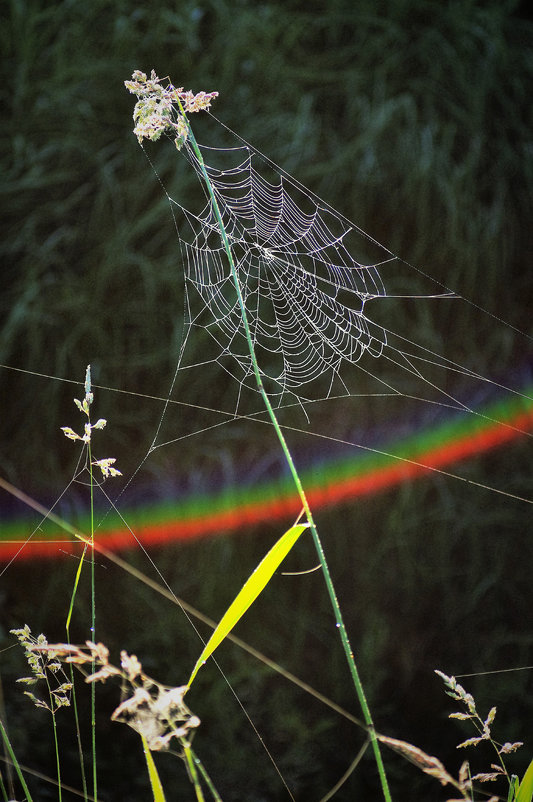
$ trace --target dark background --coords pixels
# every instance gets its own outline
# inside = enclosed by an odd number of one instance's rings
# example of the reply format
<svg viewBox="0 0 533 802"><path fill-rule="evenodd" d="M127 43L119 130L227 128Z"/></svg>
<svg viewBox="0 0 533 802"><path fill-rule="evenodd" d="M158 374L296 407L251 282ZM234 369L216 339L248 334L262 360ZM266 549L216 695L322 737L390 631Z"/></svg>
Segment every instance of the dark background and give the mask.
<svg viewBox="0 0 533 802"><path fill-rule="evenodd" d="M532 118L533 25L519 2L495 2L245 2L38 2L11 0L3 5L0 36L2 49L0 364L0 378L0 470L5 478L46 502L55 499L73 475L73 445L57 436L59 425L77 426L73 386L34 374L81 381L90 361L95 384L165 398L176 362L183 325L183 294L178 242L161 188L131 133L133 100L122 85L135 68L170 76L175 85L220 92L213 112L233 129L401 257L478 305L391 306L391 324L433 350L513 387L531 379L527 339L497 320L531 333ZM316 516L377 728L437 755L455 772L463 756L454 745L474 733L446 716L454 708L432 671L475 673L532 664L530 505L438 475ZM227 644L220 651L221 665L299 800L319 800L345 771L363 739L358 730ZM7 631L25 624L61 641L76 567L74 559L11 565L2 575L1 663L6 716L20 761L53 775L51 728L45 713L33 709L13 679L27 673ZM357 715L357 706L319 573L288 582L278 577L238 633ZM117 654L121 648L137 653L148 673L168 684L182 683L199 650L186 622L165 600L103 562L97 572L98 636ZM199 678L190 705L204 722L195 743L225 800L280 800L288 797L225 683L212 671ZM276 472L279 460L271 433L237 424L199 435L147 462L128 490L133 501L145 492L201 491L238 480L241 465L252 466L259 479ZM280 531L274 524L235 536L157 550L152 557L174 591L216 619ZM508 760L512 771L523 772L532 754L531 671L465 678L483 713L497 704L495 735L501 741L525 740L524 754ZM109 419L104 445L128 478L145 455L161 413L161 403L102 390L96 393L96 415ZM137 736L107 719L117 700L112 688L103 689L99 738L102 800L143 799L149 794ZM530 445L523 441L460 467L462 476L530 497ZM314 410L310 428L329 433L333 416L348 430L393 429L407 414L414 425L429 414L415 405L398 410L364 401ZM179 388L180 401L231 410L236 386L221 374L199 371ZM390 753L385 754L394 799L444 799L445 790ZM170 193L186 197L195 180L169 143L149 150ZM368 755L335 799L379 799L373 762ZM193 798L180 761L169 756L159 761L172 798ZM169 417L170 432L196 432L215 419L195 409ZM80 588L74 637L87 638L88 588ZM85 502L83 489L75 485L62 504L74 519ZM67 732L62 750L67 781L79 785ZM310 544L302 543L290 567L307 569L315 560ZM442 380L453 395L470 392L457 375ZM33 780L36 799L57 798L52 788ZM475 770L487 768L492 758L480 751L473 756ZM22 511L11 499L1 497L5 515ZM194 337L188 344L191 363L202 356ZM149 571L147 560L134 551L127 559ZM295 441L296 453L306 455L306 441Z"/></svg>

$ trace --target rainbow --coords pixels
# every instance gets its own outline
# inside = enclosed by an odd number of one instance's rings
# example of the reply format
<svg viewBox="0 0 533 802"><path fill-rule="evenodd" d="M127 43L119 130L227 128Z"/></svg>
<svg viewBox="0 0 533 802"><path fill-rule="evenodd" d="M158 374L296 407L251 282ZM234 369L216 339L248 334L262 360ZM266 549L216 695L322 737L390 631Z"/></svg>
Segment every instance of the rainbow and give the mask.
<svg viewBox="0 0 533 802"><path fill-rule="evenodd" d="M495 402L472 413L459 414L400 440L392 441L379 450L358 448L347 457L334 457L321 464L301 471L301 476L311 508L315 510L342 504L362 496L378 493L404 482L411 481L435 471L448 473L448 466L510 443L527 435L533 427L533 385L506 400ZM277 520L289 523L299 514L300 505L291 480L285 478L277 481L265 481L253 487L235 487L224 491L145 505L126 510L118 523L107 523L111 516L106 517L94 533L98 543L110 551L135 547L139 543L146 547L229 533ZM0 528L0 561L59 557L81 547L79 542L48 522L46 528L35 530L28 517L3 522ZM77 526L83 532L88 533L88 520Z"/></svg>

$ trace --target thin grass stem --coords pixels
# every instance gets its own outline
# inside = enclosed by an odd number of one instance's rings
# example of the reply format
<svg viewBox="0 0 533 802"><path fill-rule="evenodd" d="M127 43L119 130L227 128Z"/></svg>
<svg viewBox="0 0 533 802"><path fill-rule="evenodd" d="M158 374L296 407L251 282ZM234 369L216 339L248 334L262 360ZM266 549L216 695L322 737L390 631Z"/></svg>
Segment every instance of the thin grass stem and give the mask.
<svg viewBox="0 0 533 802"><path fill-rule="evenodd" d="M187 125L189 141L197 159L212 203L233 279L257 386L271 420L298 493L310 527L314 543L321 565L336 622L355 688L363 713L365 722L369 729L371 741L385 802L391 802L390 792L379 745L374 730L374 725L354 657L322 545L304 489L290 451L263 383L256 356L237 270L214 190L205 166L202 155L181 103L178 97L180 111Z"/></svg>
<svg viewBox="0 0 533 802"><path fill-rule="evenodd" d="M33 802L33 799L25 781L22 771L15 754L10 741L6 729L0 717L0 733L7 751L9 755L18 777L25 795L27 802Z"/></svg>
<svg viewBox="0 0 533 802"><path fill-rule="evenodd" d="M78 750L83 796L85 802L88 802L88 797L87 780L86 776L81 734L80 722L79 717L75 684L74 669L72 664L70 664L70 678L72 685L72 698L76 736ZM70 638L67 633L68 639L67 641L70 645Z"/></svg>
<svg viewBox="0 0 533 802"><path fill-rule="evenodd" d="M58 798L59 802L62 802L62 792L61 771L58 739L56 718L54 710L52 708L52 719L53 729L54 745L56 761L56 765L58 788ZM51 703L53 704L53 699L51 694Z"/></svg>
<svg viewBox="0 0 533 802"><path fill-rule="evenodd" d="M213 799L217 802L222 802L222 798L221 798L204 766L202 762L191 747L190 748L191 756L195 764L205 783L212 795Z"/></svg>
<svg viewBox="0 0 533 802"><path fill-rule="evenodd" d="M70 678L72 685L72 696L74 716L80 766L81 778L84 800L88 799L87 783L81 736L81 732L77 702L74 672L72 663L70 666ZM69 609L67 614L66 627L66 642L71 645L70 630L70 626L74 605L76 595L85 556L88 547L86 544L80 558L73 587Z"/></svg>
<svg viewBox="0 0 533 802"><path fill-rule="evenodd" d="M91 640L96 643L96 610L95 587L95 569L94 546L94 478L92 460L91 440L89 438L88 447L88 462L90 493L90 515L91 573ZM95 683L91 683L91 742L93 778L93 795L97 800L97 771L96 748L96 692ZM96 664L93 659L92 666L92 673L96 672Z"/></svg>
<svg viewBox="0 0 533 802"><path fill-rule="evenodd" d="M195 757L189 744L183 744L185 758L190 778L196 793L197 802L205 802L205 798L201 787L197 769L197 765L195 761Z"/></svg>
<svg viewBox="0 0 533 802"><path fill-rule="evenodd" d="M86 443L87 447L87 469L89 473L90 513L90 528L89 539L86 543L78 564L65 625L66 631L67 643L71 644L70 627L77 593L87 550L91 550L90 570L91 598L91 615L90 638L94 643L96 635L95 561L94 556L94 479L91 440L90 405L92 401L90 367L88 365L85 380L85 398L83 404L77 401L78 407L84 411L87 416L86 434L89 433ZM96 693L95 684L91 682L90 696L91 746L93 797L97 800L97 771L96 748ZM71 676L73 691L75 724L76 729L82 784L85 799L87 799L87 785L81 738L81 733L75 693L75 686L72 667ZM92 674L97 669L94 660L92 666Z"/></svg>
<svg viewBox="0 0 533 802"><path fill-rule="evenodd" d="M8 802L8 796L6 788L4 782L2 774L2 772L0 772L0 790L2 793L2 795L4 802Z"/></svg>

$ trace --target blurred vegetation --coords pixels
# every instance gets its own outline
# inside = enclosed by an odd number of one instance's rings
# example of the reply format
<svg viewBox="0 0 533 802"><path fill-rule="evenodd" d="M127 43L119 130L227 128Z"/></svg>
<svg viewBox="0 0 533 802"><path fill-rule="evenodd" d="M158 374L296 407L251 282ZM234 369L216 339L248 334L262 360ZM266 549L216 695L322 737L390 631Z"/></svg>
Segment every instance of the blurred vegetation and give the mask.
<svg viewBox="0 0 533 802"><path fill-rule="evenodd" d="M521 4L507 0L438 2L434 0L331 0L327 2L208 0L173 2L6 0L2 14L1 237L0 364L80 382L90 361L94 383L155 396L166 396L182 339L183 295L179 248L166 200L130 129L133 100L122 85L135 69L154 70L187 88L219 91L215 115L402 258L519 329L531 331L532 110L533 27ZM453 747L462 737L443 714L450 709L431 668L468 671L531 664L532 638L527 626L531 601L529 515L518 502L449 483L437 477L319 517L340 598L377 721L385 731L459 763ZM358 733L228 646L221 662L255 723L274 753L298 799L319 799L347 768L361 740ZM67 482L72 465L71 444L59 441L58 426L74 424L71 385L1 368L0 472L23 490L52 496ZM353 711L353 695L317 575L279 583L238 633ZM162 681L176 684L198 654L185 623L150 592L108 568L100 572L99 637L115 648L137 650L147 670ZM222 682L211 678L192 707L206 723L199 751L227 800L282 799L279 782ZM176 592L216 618L269 544L274 528L250 536L169 548L157 555L157 564ZM460 361L469 348L482 375L509 375L525 356L522 341L472 307L395 306L393 324L408 325L427 345ZM162 491L175 487L177 465L189 490L218 475L233 476L244 458L272 470L271 438L236 424L194 438L154 470ZM59 565L12 565L6 574L4 630L26 623L58 640L75 569L69 560ZM122 470L133 469L147 451L162 404L102 391L97 396L98 413L109 420L105 452L118 458ZM473 678L471 688L499 708L504 739L532 741L525 725L531 714L531 673ZM4 661L8 712L22 761L46 767L45 724L15 691L11 678L22 671L12 651ZM108 800L142 797L138 743L113 725L103 770ZM518 445L464 469L471 479L526 495L530 466L526 446ZM230 409L235 387L204 372L179 388L180 401ZM169 145L148 151L169 192L186 199L195 181ZM436 784L393 760L393 783L400 799L437 795ZM198 430L214 421L206 413L178 411L168 421L174 434ZM337 798L374 798L371 761ZM188 788L179 765L170 771L174 789ZM302 547L295 568L309 568L314 556ZM201 342L189 341L190 362L202 359ZM362 408L354 427L373 420L374 410ZM330 407L312 426L330 426ZM56 798L42 787L39 799ZM126 768L117 779L115 763Z"/></svg>

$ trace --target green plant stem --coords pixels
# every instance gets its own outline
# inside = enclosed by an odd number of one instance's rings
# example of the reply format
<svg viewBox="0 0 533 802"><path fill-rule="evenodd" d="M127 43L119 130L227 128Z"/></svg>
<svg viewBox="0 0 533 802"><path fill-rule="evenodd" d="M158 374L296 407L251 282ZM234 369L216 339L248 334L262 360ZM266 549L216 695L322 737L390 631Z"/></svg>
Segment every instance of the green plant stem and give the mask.
<svg viewBox="0 0 533 802"><path fill-rule="evenodd" d="M70 664L70 677L72 685L72 692L74 715L77 741L81 775L82 786L84 799L88 800L86 773L81 736L81 732L77 702L74 672L73 664ZM69 645L71 644L70 631L70 625L74 607L75 600L85 556L88 547L86 544L79 561L72 592L71 599L66 622L66 640Z"/></svg>
<svg viewBox="0 0 533 802"><path fill-rule="evenodd" d="M72 696L74 716L77 743L80 766L81 778L83 794L83 799L87 802L88 798L87 783L81 736L81 732L79 716L77 705L77 700L73 665L70 663L70 678L72 685ZM70 646L70 634L67 629L67 642Z"/></svg>
<svg viewBox="0 0 533 802"><path fill-rule="evenodd" d="M56 764L58 787L58 798L59 802L62 802L62 791L61 772L59 750L58 736L57 731L57 725L55 713L52 709L52 718L53 728L54 744L56 760ZM51 705L55 704L54 703L52 694L50 694Z"/></svg>
<svg viewBox="0 0 533 802"><path fill-rule="evenodd" d="M94 542L94 481L92 461L91 442L87 443L88 451L89 472L90 480L90 534L89 543L86 543L79 562L75 578L65 625L66 629L67 643L71 644L70 633L70 627L75 601L87 550L91 546L91 640L95 641L95 579ZM97 772L96 749L96 694L95 683L91 683L90 697L91 701L91 743L93 786L93 797L97 800ZM74 714L80 760L81 775L84 798L87 799L87 785L77 706L74 681L73 670L71 665L71 679L73 686ZM94 660L92 664L92 673L96 670ZM71 533L76 533L73 528Z"/></svg>
<svg viewBox="0 0 533 802"><path fill-rule="evenodd" d="M88 447L88 464L90 480L90 530L91 554L91 640L96 643L96 626L95 571L94 546L94 478L93 471L91 442L89 438ZM93 776L93 796L97 800L97 772L96 749L96 692L95 683L91 682L91 741ZM96 669L96 665L93 659L92 668L92 674Z"/></svg>
<svg viewBox="0 0 533 802"><path fill-rule="evenodd" d="M356 691L370 736L384 797L387 802L392 802L379 745L375 735L374 725L349 640L323 549L307 498L298 473L276 415L264 386L258 365L241 288L230 245L212 184L206 170L202 155L187 118L179 100L180 111L187 124L189 140L197 159L209 193L232 274L256 382L277 436L293 479L312 534L315 547L319 558L338 629Z"/></svg>
<svg viewBox="0 0 533 802"><path fill-rule="evenodd" d="M190 745L184 743L183 745L185 757L190 777L196 792L197 802L205 802L205 800L201 787L194 757Z"/></svg>
<svg viewBox="0 0 533 802"><path fill-rule="evenodd" d="M5 784L3 778L1 771L0 773L0 790L2 793L2 795L4 802L8 802L8 796Z"/></svg>
<svg viewBox="0 0 533 802"><path fill-rule="evenodd" d="M191 747L189 747L192 760L193 760L195 765L198 769L205 783L212 795L215 802L222 802L222 798L221 798L205 768L202 762Z"/></svg>
<svg viewBox="0 0 533 802"><path fill-rule="evenodd" d="M13 749L4 725L0 718L0 731L3 741L11 760L17 774L27 801L28 802L33 802L33 799L25 781L23 774Z"/></svg>

